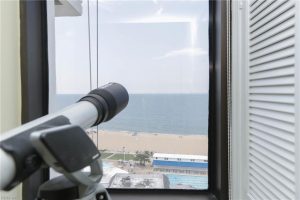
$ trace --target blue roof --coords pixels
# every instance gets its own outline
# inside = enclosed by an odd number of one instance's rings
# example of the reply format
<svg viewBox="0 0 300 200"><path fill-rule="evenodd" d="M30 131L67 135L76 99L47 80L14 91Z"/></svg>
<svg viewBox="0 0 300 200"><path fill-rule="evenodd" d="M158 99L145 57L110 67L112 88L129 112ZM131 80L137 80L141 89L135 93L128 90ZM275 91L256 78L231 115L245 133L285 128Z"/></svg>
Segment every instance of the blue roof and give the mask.
<svg viewBox="0 0 300 200"><path fill-rule="evenodd" d="M182 167L199 168L208 168L208 163L206 162L189 162L173 161L157 160L153 160L153 163L152 164L156 166L165 166Z"/></svg>

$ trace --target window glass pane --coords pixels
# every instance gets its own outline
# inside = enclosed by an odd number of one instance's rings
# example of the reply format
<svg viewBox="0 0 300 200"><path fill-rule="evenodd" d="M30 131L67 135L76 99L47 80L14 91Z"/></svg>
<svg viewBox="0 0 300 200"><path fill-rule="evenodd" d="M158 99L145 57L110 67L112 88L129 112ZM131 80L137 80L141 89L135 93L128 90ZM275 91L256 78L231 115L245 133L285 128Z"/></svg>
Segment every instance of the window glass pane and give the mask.
<svg viewBox="0 0 300 200"><path fill-rule="evenodd" d="M104 161L104 175L102 182L106 187L117 188L153 188L176 189L207 189L208 185L207 177L208 123L208 103L209 75L208 52L208 1L118 1L103 0L99 1L83 1L83 15L75 17L62 17L56 18L56 53L57 95L56 102L58 109L74 102L91 89L109 82L118 82L126 87L130 95L129 104L126 109L109 122L101 124L98 128L92 128L87 131L92 140L96 143Z"/></svg>

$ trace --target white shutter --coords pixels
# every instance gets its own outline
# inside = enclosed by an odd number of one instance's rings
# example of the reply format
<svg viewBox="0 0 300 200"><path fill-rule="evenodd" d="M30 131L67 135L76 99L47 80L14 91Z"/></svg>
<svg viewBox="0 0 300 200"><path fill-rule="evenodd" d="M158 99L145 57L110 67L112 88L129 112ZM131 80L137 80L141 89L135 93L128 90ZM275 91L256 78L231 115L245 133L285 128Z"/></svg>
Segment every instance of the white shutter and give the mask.
<svg viewBox="0 0 300 200"><path fill-rule="evenodd" d="M297 199L296 181L297 173L297 146L297 127L296 119L299 124L299 116L297 119L296 110L296 92L299 88L296 87L296 69L300 67L296 60L296 40L299 40L299 32L296 32L296 20L300 20L299 15L296 16L296 1L287 0L285 1L280 0L276 1L270 0L265 1L259 0L251 1L247 4L248 19L248 47L247 51L248 67L246 71L247 75L247 93L246 124L248 149L247 154L248 169L247 180L248 189L247 194L249 199L275 200Z"/></svg>

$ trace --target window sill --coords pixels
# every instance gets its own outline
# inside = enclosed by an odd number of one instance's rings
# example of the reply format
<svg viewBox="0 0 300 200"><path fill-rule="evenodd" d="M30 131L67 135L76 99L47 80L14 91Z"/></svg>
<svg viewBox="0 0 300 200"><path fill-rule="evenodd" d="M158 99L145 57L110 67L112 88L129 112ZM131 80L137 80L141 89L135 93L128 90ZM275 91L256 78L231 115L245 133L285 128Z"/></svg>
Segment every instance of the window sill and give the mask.
<svg viewBox="0 0 300 200"><path fill-rule="evenodd" d="M134 189L131 191L127 190L123 190L109 189L109 195L110 193L112 199L115 200L154 200L152 199L159 200L216 200L215 196L210 193L206 191L188 191L168 190L164 191L160 190L156 191L155 189L154 191L148 190L134 190Z"/></svg>

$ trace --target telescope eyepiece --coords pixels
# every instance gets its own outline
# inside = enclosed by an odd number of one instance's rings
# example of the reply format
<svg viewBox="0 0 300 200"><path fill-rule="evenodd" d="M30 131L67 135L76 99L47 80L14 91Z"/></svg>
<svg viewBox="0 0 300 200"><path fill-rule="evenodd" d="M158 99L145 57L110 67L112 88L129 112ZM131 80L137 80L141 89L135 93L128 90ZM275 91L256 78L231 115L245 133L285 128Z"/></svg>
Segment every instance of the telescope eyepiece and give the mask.
<svg viewBox="0 0 300 200"><path fill-rule="evenodd" d="M111 119L121 111L127 106L129 100L129 96L127 90L121 84L115 83L109 83L99 88L93 90L79 101L88 101L93 104L97 108L98 112L98 118L94 125L94 126Z"/></svg>

